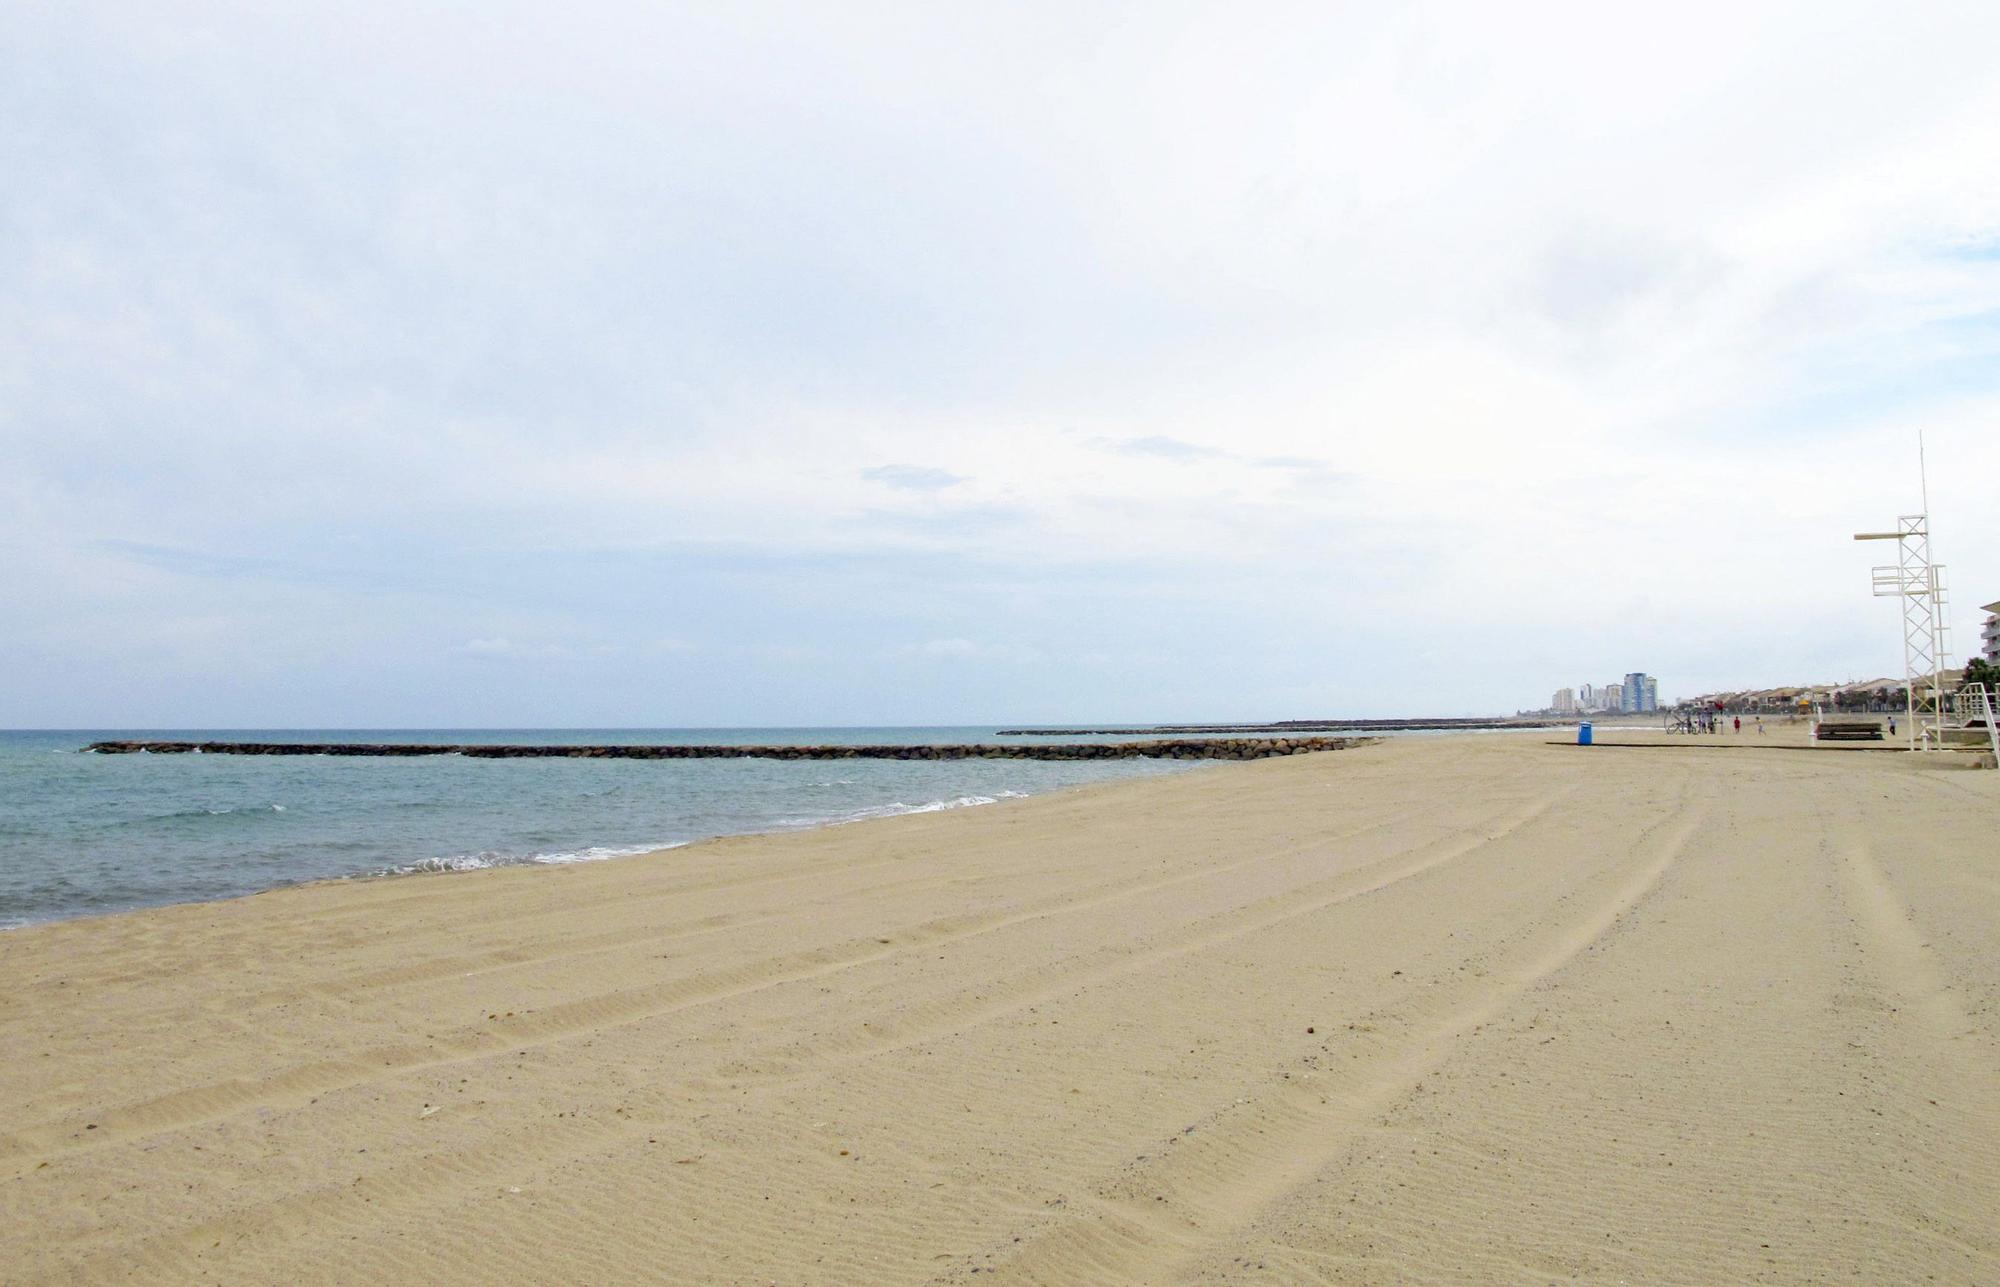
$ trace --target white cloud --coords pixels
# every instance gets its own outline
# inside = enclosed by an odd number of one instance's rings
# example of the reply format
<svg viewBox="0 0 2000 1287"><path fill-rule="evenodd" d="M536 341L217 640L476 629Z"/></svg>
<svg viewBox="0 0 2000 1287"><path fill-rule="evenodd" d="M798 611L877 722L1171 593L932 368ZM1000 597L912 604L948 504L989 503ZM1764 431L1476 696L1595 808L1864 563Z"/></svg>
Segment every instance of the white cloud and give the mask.
<svg viewBox="0 0 2000 1287"><path fill-rule="evenodd" d="M934 658L962 658L977 654L980 650L978 645L969 640L961 638L929 640L915 646L909 650L917 655Z"/></svg>
<svg viewBox="0 0 2000 1287"><path fill-rule="evenodd" d="M1515 705L1583 675L1643 667L1690 688L1892 663L1895 642L1844 534L1915 506L1914 431L1930 433L1940 543L1968 608L2000 593L2000 521L1973 469L2000 418L1999 12L1987 5L1694 5L1663 15L1586 4L1334 12L1317 5L1109 11L621 7L583 23L539 6L503 7L475 25L452 6L217 11L175 4L8 11L0 29L18 72L1 89L0 292L0 587L21 617L10 657L32 691L116 693L149 646L172 648L181 693L225 688L234 639L281 640L303 702L344 700L316 638L380 639L384 700L424 704L441 688L389 648L557 667L594 648L607 707L634 682L740 658L659 700L709 702L714 720L812 718L811 691L764 684L760 667L982 639L964 665L1015 665L1020 682L981 695L1006 717L1035 701L1141 719L1168 700L1222 714ZM84 636L96 682L54 682L51 660ZM894 717L895 686L861 670L841 678ZM509 719L491 690L465 690L457 718ZM73 717L0 692L0 722ZM685 634L705 649L647 654L628 641ZM1429 655L1453 657L1468 689L1441 693ZM1259 645L1223 665L1213 651L1252 631ZM1079 678L1087 651L1135 659Z"/></svg>
<svg viewBox="0 0 2000 1287"><path fill-rule="evenodd" d="M609 656L619 651L617 645L605 644L587 645L557 641L523 642L501 637L471 639L460 646L459 651L472 657L517 661L569 661Z"/></svg>
<svg viewBox="0 0 2000 1287"><path fill-rule="evenodd" d="M937 491L952 487L966 481L964 477L934 467L891 464L873 467L861 471L861 476L868 481L881 483L892 488L915 491Z"/></svg>

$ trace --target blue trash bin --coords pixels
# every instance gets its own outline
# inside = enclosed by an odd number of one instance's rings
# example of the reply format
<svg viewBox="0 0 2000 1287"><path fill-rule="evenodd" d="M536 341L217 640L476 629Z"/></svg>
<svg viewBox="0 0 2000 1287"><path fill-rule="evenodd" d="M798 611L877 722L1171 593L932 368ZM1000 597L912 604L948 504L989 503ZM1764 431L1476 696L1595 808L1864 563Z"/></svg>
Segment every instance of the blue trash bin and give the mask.
<svg viewBox="0 0 2000 1287"><path fill-rule="evenodd" d="M1578 730L1577 744L1586 746L1593 745L1593 728L1591 722L1586 721L1580 723Z"/></svg>

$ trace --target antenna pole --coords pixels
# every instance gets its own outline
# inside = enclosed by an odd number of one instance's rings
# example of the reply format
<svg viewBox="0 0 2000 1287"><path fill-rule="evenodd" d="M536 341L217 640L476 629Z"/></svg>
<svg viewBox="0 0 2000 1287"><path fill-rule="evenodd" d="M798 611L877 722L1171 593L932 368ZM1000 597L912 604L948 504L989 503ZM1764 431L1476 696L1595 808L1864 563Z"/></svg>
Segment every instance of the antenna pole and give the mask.
<svg viewBox="0 0 2000 1287"><path fill-rule="evenodd" d="M1923 429L1918 429L1920 464L1920 483L1924 514L1928 517L1930 510L1928 499L1927 464Z"/></svg>

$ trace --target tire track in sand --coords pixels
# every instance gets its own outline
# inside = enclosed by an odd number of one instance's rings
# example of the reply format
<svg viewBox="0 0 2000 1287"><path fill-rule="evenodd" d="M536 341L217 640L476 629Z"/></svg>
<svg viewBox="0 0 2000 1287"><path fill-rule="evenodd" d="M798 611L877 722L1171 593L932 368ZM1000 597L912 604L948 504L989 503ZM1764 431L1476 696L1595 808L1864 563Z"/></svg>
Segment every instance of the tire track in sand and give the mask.
<svg viewBox="0 0 2000 1287"><path fill-rule="evenodd" d="M1899 1132L1911 1132L1926 1156L1928 1179L1905 1167L1897 1173L1920 1228L1964 1257L1962 1282L1991 1282L2000 1251L1991 1214L2000 1206L2000 1046L1990 1022L1942 967L1908 900L1899 894L1868 836L1866 812L1853 801L1840 802L1856 821L1835 856L1841 899L1858 933L1859 967L1881 993L1882 1007L1874 1029L1861 1035L1884 1063L1868 1081L1869 1111L1898 1123Z"/></svg>
<svg viewBox="0 0 2000 1287"><path fill-rule="evenodd" d="M1563 796L1543 797L1489 831L1434 841L1397 852L1357 868L1128 942L1104 946L1068 959L1055 966L1041 965L1004 980L973 983L949 997L918 1007L899 1006L894 1015L879 1014L847 1029L842 1037L788 1045L743 1057L746 1064L776 1064L765 1075L732 1073L731 1085L782 1083L794 1076L785 1067L817 1074L979 1026L1096 985L1250 937L1409 881L1472 855L1531 825L1554 809ZM1222 875L1245 863L1211 870Z"/></svg>
<svg viewBox="0 0 2000 1287"><path fill-rule="evenodd" d="M1570 792L1560 791L1538 798L1497 825L1420 844L1344 872L1122 946L1082 954L1051 971L1047 966L1001 984L969 979L957 995L885 1024L848 1028L855 1035L813 1047L810 1058L766 1062L762 1074L732 1073L727 1080L733 1090L747 1085L780 1086L832 1073L936 1038L1004 1019L1045 1000L1244 938L1424 875L1516 834L1550 813ZM439 1203L453 1193L486 1190L512 1176L620 1148L633 1136L659 1133L665 1104L702 1083L666 1088L658 1105L628 1094L635 1110L630 1116L564 1120L392 1168L338 1189L292 1195L263 1205L254 1215L238 1209L229 1219L238 1229L247 1216L258 1229L256 1242L267 1251L293 1235L331 1223L363 1228L379 1220L381 1211L405 1203ZM225 1226L205 1224L160 1234L91 1259L89 1265L106 1270L142 1261L151 1273L186 1270ZM1268 856L1147 881L1144 892L1270 860ZM1006 918L1012 924L1105 904L1118 894ZM1330 839L1334 843L1390 825L1386 819Z"/></svg>
<svg viewBox="0 0 2000 1287"><path fill-rule="evenodd" d="M1068 1283L1083 1281L1170 1281L1328 1165L1395 1100L1444 1062L1458 1038L1495 1019L1519 998L1583 956L1650 896L1709 817L1713 801L1688 802L1690 777L1682 778L1680 801L1641 835L1633 850L1641 859L1608 881L1609 888L1586 901L1581 891L1562 900L1582 903L1494 963L1484 978L1426 1003L1430 1012L1348 1064L1326 1073L1283 1079L1255 1097L1226 1107L1143 1159L1136 1159L1086 1197L1071 1201L1057 1225L1004 1246L997 1263L980 1259L986 1274L1007 1282ZM934 1281L956 1281L964 1271L959 1268Z"/></svg>
<svg viewBox="0 0 2000 1287"><path fill-rule="evenodd" d="M133 1104L99 1109L59 1122L0 1135L0 1160L16 1163L5 1179L17 1179L47 1162L217 1120L245 1111L295 1107L323 1095L379 1080L552 1044L581 1034L596 1033L742 997L771 988L814 981L916 950L930 950L1048 917L1066 915L1270 861L1268 853L1231 863L1126 878L980 914L958 914L891 931L892 942L870 937L741 965L729 970L614 991L561 1003L433 1037L427 1043L386 1044L300 1065L269 1075L190 1087ZM1337 844L1405 822L1417 810L1378 819L1314 843ZM1556 803L1553 795L1532 805L1529 816L1538 816Z"/></svg>
<svg viewBox="0 0 2000 1287"><path fill-rule="evenodd" d="M1940 1042L1955 1043L1980 1030L1975 1018L1931 958L1929 948L1913 923L1911 909L1895 892L1868 842L1856 841L1846 846L1841 863L1845 901L1869 940L1868 956L1886 985L1908 1001L1912 1009Z"/></svg>

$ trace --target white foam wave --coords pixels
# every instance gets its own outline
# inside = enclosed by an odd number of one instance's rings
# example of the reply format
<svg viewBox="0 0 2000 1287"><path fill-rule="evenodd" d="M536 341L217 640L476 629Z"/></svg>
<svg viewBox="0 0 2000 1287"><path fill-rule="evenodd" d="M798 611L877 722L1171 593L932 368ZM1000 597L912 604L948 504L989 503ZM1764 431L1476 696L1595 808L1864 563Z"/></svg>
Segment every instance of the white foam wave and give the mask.
<svg viewBox="0 0 2000 1287"><path fill-rule="evenodd" d="M285 813L288 807L278 804L267 805L210 807L199 807L152 815L138 821L144 823L211 817L223 817L246 816L267 813Z"/></svg>
<svg viewBox="0 0 2000 1287"><path fill-rule="evenodd" d="M529 854L507 854L493 851L428 857L417 862L380 869L366 874L373 876L404 875L467 871L526 865L564 865L637 855L681 847L690 842L676 841L628 846L597 846L571 851L540 852Z"/></svg>
<svg viewBox="0 0 2000 1287"><path fill-rule="evenodd" d="M524 865L568 865L644 854L683 847L691 841L677 841L623 846L594 846L576 850L540 852L526 855L484 851L476 853L434 856L412 863L379 869L365 874L375 877L470 871ZM895 816L926 813L992 804L1004 799L1025 798L1028 793L1004 789L992 795L970 795L912 805L899 802L865 808L830 817L779 819L774 825L776 829L785 830L845 824Z"/></svg>
<svg viewBox="0 0 2000 1287"><path fill-rule="evenodd" d="M574 851L553 852L536 855L528 861L539 864L557 865L596 861L613 858L632 856L682 847L691 842L685 841L628 846L596 846Z"/></svg>
<svg viewBox="0 0 2000 1287"><path fill-rule="evenodd" d="M827 825L841 825L889 817L928 813L952 809L992 804L1004 799L1024 798L1028 793L1004 789L993 795L970 795L918 804L897 802L864 808L833 816L781 819L777 825L786 829Z"/></svg>
<svg viewBox="0 0 2000 1287"><path fill-rule="evenodd" d="M485 869L501 865L504 861L499 855L483 854L464 854L430 857L414 863L382 869L369 874L376 875L393 875L454 872Z"/></svg>

